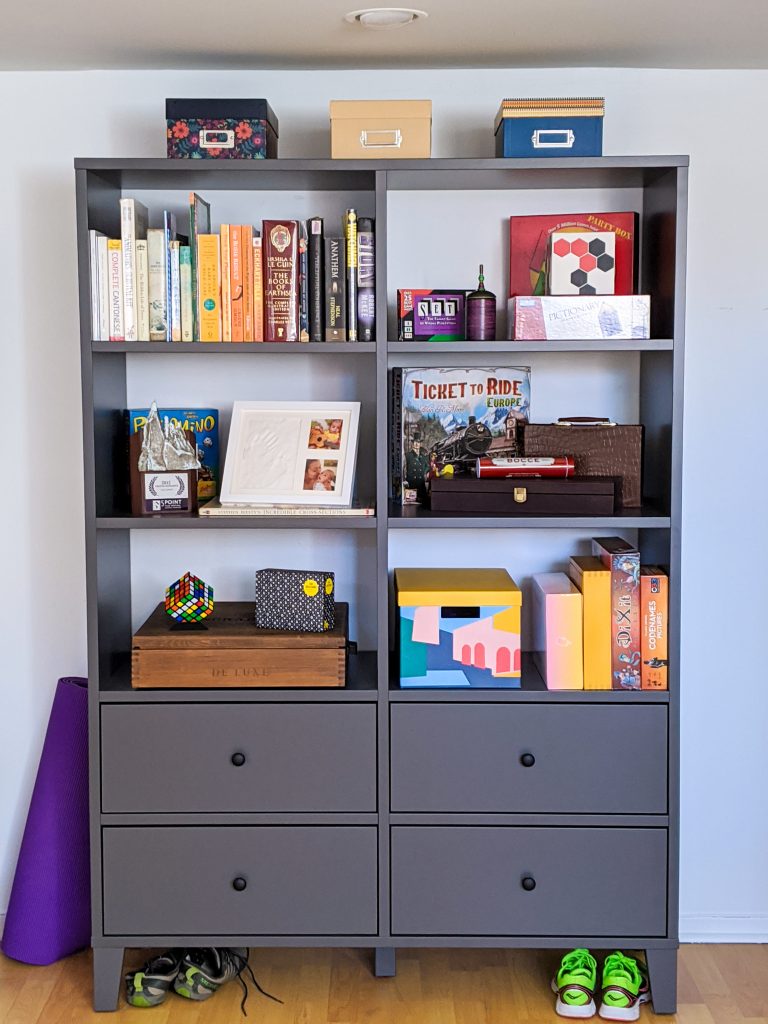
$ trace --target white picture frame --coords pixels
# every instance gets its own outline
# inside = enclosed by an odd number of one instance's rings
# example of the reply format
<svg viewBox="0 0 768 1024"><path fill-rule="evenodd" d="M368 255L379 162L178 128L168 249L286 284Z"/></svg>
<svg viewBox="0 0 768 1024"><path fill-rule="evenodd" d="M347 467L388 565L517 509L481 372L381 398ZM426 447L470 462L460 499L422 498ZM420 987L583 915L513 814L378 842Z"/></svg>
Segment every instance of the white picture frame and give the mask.
<svg viewBox="0 0 768 1024"><path fill-rule="evenodd" d="M352 501L358 441L360 402L307 402L235 401L226 453L220 499L221 504L284 505L306 505L350 508Z"/></svg>

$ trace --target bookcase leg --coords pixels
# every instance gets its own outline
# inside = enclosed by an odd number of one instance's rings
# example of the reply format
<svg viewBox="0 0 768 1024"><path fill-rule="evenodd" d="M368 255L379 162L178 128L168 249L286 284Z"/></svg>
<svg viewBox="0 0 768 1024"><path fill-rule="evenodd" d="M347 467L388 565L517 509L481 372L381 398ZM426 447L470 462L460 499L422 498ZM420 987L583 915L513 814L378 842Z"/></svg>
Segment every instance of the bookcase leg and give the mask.
<svg viewBox="0 0 768 1024"><path fill-rule="evenodd" d="M124 948L93 947L93 1006L95 1011L113 1011L117 1010L122 977Z"/></svg>
<svg viewBox="0 0 768 1024"><path fill-rule="evenodd" d="M375 948L375 958L374 973L376 977L394 977L396 974L396 948L388 947Z"/></svg>
<svg viewBox="0 0 768 1024"><path fill-rule="evenodd" d="M652 1001L654 1013L659 1014L675 1014L677 1007L677 949L657 949L646 949L646 960L649 971Z"/></svg>

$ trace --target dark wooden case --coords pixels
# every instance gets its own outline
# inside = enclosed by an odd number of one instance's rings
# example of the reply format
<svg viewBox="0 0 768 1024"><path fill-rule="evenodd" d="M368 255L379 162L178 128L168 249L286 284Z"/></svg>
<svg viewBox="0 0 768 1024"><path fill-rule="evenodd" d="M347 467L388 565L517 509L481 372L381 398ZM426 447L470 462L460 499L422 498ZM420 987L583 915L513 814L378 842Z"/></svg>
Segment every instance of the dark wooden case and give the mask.
<svg viewBox="0 0 768 1024"><path fill-rule="evenodd" d="M254 602L216 602L212 615L202 623L203 628L176 628L161 603L134 636L132 642L132 684L133 688L340 687L345 685L348 639L348 604L336 603L334 629L321 633L302 633L260 629L254 625Z"/></svg>
<svg viewBox="0 0 768 1024"><path fill-rule="evenodd" d="M615 511L616 479L605 477L574 477L567 478L527 478L478 480L474 477L439 478L432 481L430 494L432 511L468 514L493 514L515 516L540 515L611 515Z"/></svg>

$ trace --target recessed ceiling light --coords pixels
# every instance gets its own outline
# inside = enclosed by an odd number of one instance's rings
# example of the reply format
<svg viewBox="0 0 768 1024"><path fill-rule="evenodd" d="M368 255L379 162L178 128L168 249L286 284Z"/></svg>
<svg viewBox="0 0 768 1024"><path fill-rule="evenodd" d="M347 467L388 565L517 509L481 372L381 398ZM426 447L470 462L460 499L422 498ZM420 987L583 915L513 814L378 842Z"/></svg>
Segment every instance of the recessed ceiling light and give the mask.
<svg viewBox="0 0 768 1024"><path fill-rule="evenodd" d="M428 17L427 12L421 10L406 8L370 8L350 12L345 15L345 21L358 24L366 28L376 30L392 29L406 26L418 20Z"/></svg>

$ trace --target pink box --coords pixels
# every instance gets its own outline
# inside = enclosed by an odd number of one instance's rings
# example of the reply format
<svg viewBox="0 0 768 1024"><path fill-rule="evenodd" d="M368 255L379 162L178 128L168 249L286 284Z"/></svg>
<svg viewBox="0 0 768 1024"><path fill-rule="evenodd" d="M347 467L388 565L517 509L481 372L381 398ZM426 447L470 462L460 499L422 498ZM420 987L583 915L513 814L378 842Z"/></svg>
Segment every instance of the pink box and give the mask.
<svg viewBox="0 0 768 1024"><path fill-rule="evenodd" d="M583 690L582 594L564 572L534 574L532 578L533 591L534 639L534 660L549 690Z"/></svg>

